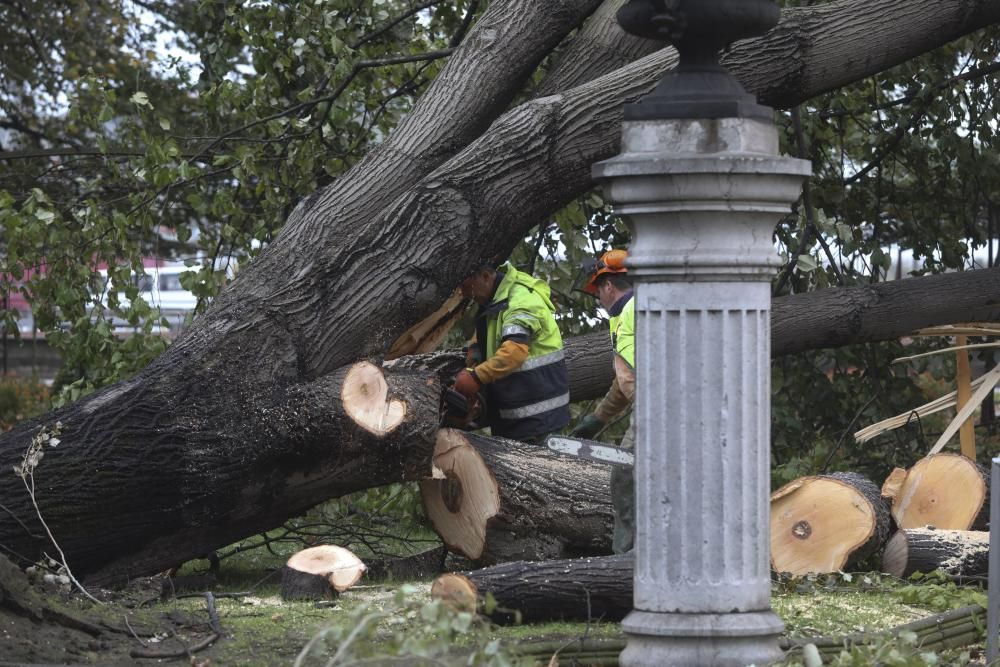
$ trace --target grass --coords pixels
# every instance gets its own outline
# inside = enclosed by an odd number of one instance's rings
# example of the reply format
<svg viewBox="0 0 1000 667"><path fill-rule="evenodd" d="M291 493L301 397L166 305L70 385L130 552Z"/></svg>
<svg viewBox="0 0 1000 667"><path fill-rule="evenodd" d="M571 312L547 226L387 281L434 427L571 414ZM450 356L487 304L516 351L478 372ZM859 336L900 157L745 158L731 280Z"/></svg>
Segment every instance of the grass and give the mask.
<svg viewBox="0 0 1000 667"><path fill-rule="evenodd" d="M210 659L213 666L236 665L250 667L292 663L304 645L324 628L340 624L346 634L364 609L375 610L394 609L393 602L398 583L365 583L343 594L338 600L324 603L281 601L277 576L272 576L246 597L218 599L217 607L226 638L197 656ZM905 602L900 594L908 584L860 575L850 585L836 576L804 585L776 584L772 598L773 608L786 624L786 634L793 637L826 636L887 629L939 611L922 605ZM504 627L488 626L479 640L498 639L508 647L528 640L587 637L592 639L620 635L619 623L551 623ZM276 549L276 555L259 548L224 561L219 574L220 587L231 591L244 590L279 568L284 559L284 549ZM205 618L204 598L186 598L155 603L151 608L164 614L172 610ZM413 583L408 614L429 600L430 581ZM392 622L385 620L378 628L385 632ZM206 565L202 562L190 565L192 569ZM325 659L337 644L332 641ZM410 622L396 620L397 628Z"/></svg>

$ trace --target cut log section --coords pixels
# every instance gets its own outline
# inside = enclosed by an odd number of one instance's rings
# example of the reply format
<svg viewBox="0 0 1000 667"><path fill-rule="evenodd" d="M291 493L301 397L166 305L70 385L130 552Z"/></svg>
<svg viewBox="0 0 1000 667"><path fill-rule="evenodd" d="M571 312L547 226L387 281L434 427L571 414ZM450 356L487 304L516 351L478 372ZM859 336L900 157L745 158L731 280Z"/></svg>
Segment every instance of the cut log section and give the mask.
<svg viewBox="0 0 1000 667"><path fill-rule="evenodd" d="M407 405L405 401L388 398L388 386L382 371L376 366L368 362L361 362L352 366L347 373L343 383L342 398L345 412L355 422L376 435L381 436L393 431L405 419Z"/></svg>
<svg viewBox="0 0 1000 667"><path fill-rule="evenodd" d="M859 562L879 549L888 538L891 523L888 504L880 495L879 487L858 473L837 473L806 477L791 481L771 495L771 566L776 571L800 575L841 571Z"/></svg>
<svg viewBox="0 0 1000 667"><path fill-rule="evenodd" d="M948 530L925 528L913 528L898 530L886 545L882 560L882 571L904 579L915 572L931 572L939 569L951 576L982 576L988 574L989 533L982 531Z"/></svg>
<svg viewBox="0 0 1000 667"><path fill-rule="evenodd" d="M632 610L633 602L633 578L634 560L631 553L626 555L531 562L522 561L506 563L460 574L444 574L434 582L431 592L432 598L450 600L468 610L471 600L478 600L480 608L487 593L491 594L497 605L488 615L498 623L558 620L590 620L619 621Z"/></svg>
<svg viewBox="0 0 1000 667"><path fill-rule="evenodd" d="M357 556L347 549L332 545L322 545L299 551L288 560L282 571L281 596L283 600L293 600L308 599L315 600L335 598L340 593L348 589L358 582L366 570L366 566Z"/></svg>
<svg viewBox="0 0 1000 667"><path fill-rule="evenodd" d="M434 459L434 479L421 481L421 492L426 512L433 526L450 550L483 565L515 560L543 560L562 557L610 554L613 517L610 495L610 465L556 455L543 448L505 439L480 436L452 429L442 429L438 434Z"/></svg>
<svg viewBox="0 0 1000 667"><path fill-rule="evenodd" d="M436 578L432 585L430 592L432 599L441 600L458 611L475 612L479 605L480 600L477 588L468 577L459 573L446 573Z"/></svg>
<svg viewBox="0 0 1000 667"><path fill-rule="evenodd" d="M882 490L883 495L891 500L891 513L900 529L919 528L927 526L944 529L963 530L987 528L989 518L989 481L987 471L969 458L954 453L939 453L922 458L908 470L898 468L887 478Z"/></svg>

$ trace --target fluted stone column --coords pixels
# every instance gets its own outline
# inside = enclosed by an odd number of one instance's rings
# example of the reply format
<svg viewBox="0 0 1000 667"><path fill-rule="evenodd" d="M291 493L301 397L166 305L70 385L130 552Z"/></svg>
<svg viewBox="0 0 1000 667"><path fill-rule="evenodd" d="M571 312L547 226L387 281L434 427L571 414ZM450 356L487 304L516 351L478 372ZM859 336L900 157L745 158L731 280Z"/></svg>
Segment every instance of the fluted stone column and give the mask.
<svg viewBox="0 0 1000 667"><path fill-rule="evenodd" d="M636 517L634 611L622 622L629 639L620 660L623 667L661 667L667 665L764 665L782 657L777 641L784 625L770 608L769 550L770 352L770 280L779 262L771 236L776 223L789 211L810 171L808 162L779 156L777 134L769 109L760 106L715 62L713 50L695 39L727 25L725 13L736 7L762 25L776 21L765 1L692 0L686 20L659 12L660 31L680 46L682 67L663 80L655 95L626 110L621 155L594 166L593 173L632 232L628 267L636 284ZM696 31L694 36L674 35L680 25ZM632 1L634 13L656 3ZM643 13L635 23L642 29L652 20ZM745 27L729 20L733 36ZM753 16L754 3L763 9Z"/></svg>
<svg viewBox="0 0 1000 667"><path fill-rule="evenodd" d="M637 437L636 450L637 525L634 611L622 624L631 637L621 660L624 666L768 664L781 656L777 640L783 625L770 608L768 505L769 485L770 279L778 263L772 239L773 227L797 197L809 163L777 156L777 133L772 123L748 118L625 122L622 155L594 166L595 176L609 181L604 192L633 232L628 271L636 280Z"/></svg>

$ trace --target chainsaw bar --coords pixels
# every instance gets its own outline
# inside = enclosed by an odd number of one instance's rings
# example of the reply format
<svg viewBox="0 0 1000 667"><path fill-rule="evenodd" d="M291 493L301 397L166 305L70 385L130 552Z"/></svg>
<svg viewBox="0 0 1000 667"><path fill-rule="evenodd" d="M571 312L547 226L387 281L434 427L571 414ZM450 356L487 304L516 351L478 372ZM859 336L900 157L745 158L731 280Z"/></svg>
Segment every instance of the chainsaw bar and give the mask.
<svg viewBox="0 0 1000 667"><path fill-rule="evenodd" d="M546 439L546 445L550 451L560 454L593 461L624 467L632 467L634 463L634 456L632 452L595 441L562 436L551 436Z"/></svg>

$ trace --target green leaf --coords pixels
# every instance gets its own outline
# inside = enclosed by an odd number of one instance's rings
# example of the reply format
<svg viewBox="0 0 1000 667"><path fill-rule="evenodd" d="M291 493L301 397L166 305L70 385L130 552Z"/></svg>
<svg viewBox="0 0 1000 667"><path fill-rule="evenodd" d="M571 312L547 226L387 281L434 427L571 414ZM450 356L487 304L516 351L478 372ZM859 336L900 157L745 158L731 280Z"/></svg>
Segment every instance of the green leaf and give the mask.
<svg viewBox="0 0 1000 667"><path fill-rule="evenodd" d="M148 95L144 92L138 91L131 96L130 101L134 104L138 106L148 106L152 107L149 101Z"/></svg>
<svg viewBox="0 0 1000 667"><path fill-rule="evenodd" d="M796 269L804 273L809 273L819 268L817 261L811 255L804 254L797 256Z"/></svg>

